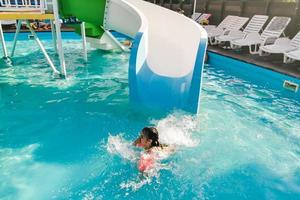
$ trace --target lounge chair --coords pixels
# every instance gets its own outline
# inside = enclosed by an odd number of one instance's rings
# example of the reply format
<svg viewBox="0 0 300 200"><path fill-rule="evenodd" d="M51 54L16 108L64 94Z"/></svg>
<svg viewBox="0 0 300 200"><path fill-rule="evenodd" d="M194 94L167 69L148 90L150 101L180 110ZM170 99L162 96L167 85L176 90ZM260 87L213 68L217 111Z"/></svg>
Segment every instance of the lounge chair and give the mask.
<svg viewBox="0 0 300 200"><path fill-rule="evenodd" d="M296 60L300 61L300 49L299 49L292 51L288 52L287 51L284 55L284 63L290 63Z"/></svg>
<svg viewBox="0 0 300 200"><path fill-rule="evenodd" d="M0 23L0 25L4 25L5 26L9 29L12 29L10 28L15 29L16 27L16 22L17 24L16 20L1 20Z"/></svg>
<svg viewBox="0 0 300 200"><path fill-rule="evenodd" d="M230 19L225 25L220 24L218 27L209 29L206 29L208 34L209 43L212 45L215 45L219 42L214 39L219 36L226 35L231 31L235 31L240 30L249 19L250 18L245 17L231 16L227 16L231 18ZM222 26L220 29L220 25L222 25Z"/></svg>
<svg viewBox="0 0 300 200"><path fill-rule="evenodd" d="M1 24L4 25L16 25L16 20L1 20Z"/></svg>
<svg viewBox="0 0 300 200"><path fill-rule="evenodd" d="M276 40L274 44L270 45L261 46L260 48L260 52L259 52L262 57L262 55L277 54L283 54L297 49L300 48L300 32L298 32L291 41L290 39L285 37L283 38L279 38Z"/></svg>
<svg viewBox="0 0 300 200"><path fill-rule="evenodd" d="M194 14L190 17L195 21L196 21L201 17L201 13L198 13L197 12L193 13Z"/></svg>
<svg viewBox="0 0 300 200"><path fill-rule="evenodd" d="M265 15L254 15L249 22L246 27L243 31L237 30L231 31L227 34L229 35L224 35L216 37L216 40L219 42L217 43L222 43L229 42L233 40L245 38L246 36L247 35L251 33L259 33L268 19L269 17Z"/></svg>
<svg viewBox="0 0 300 200"><path fill-rule="evenodd" d="M287 17L273 17L271 21L261 35L258 33L251 33L245 36L245 37L246 38L233 40L229 43L231 43L231 48L233 49L240 48L244 46L248 46L249 48L249 52L252 54L258 54L259 52L259 48L260 46L264 46L269 44L273 44L280 36L284 31L291 20L291 18ZM254 46L254 50L252 50L253 45Z"/></svg>

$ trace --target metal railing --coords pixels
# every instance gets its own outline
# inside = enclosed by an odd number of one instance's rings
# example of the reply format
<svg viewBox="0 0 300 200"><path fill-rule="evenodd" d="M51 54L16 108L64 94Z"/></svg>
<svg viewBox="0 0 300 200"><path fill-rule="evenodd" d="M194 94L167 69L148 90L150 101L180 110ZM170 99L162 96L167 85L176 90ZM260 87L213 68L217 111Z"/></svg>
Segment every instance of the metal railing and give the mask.
<svg viewBox="0 0 300 200"><path fill-rule="evenodd" d="M24 11L31 12L29 11L35 12L39 12L44 13L48 8L49 0L48 1L46 0L0 0L0 12L9 12Z"/></svg>

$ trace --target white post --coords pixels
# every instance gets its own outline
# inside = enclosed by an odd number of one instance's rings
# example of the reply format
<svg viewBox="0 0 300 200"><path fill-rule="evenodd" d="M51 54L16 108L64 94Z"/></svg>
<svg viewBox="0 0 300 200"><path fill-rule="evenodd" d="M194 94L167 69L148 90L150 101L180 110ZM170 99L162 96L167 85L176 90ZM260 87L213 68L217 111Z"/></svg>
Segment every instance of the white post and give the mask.
<svg viewBox="0 0 300 200"><path fill-rule="evenodd" d="M105 33L103 33L107 35L105 36L108 36L120 49L126 52L129 52L130 51L128 47L126 47L119 42L110 32L110 31L107 30L103 27L102 27Z"/></svg>
<svg viewBox="0 0 300 200"><path fill-rule="evenodd" d="M85 22L82 22L81 25L81 34L82 38L83 50L83 54L85 62L89 61L88 60L87 55L87 44L86 39L85 26Z"/></svg>
<svg viewBox="0 0 300 200"><path fill-rule="evenodd" d="M8 56L6 45L4 36L2 26L1 20L0 22L0 34L2 46L4 55L4 58L7 58Z"/></svg>
<svg viewBox="0 0 300 200"><path fill-rule="evenodd" d="M196 10L197 0L194 0L193 11L193 15L192 16L195 14Z"/></svg>
<svg viewBox="0 0 300 200"><path fill-rule="evenodd" d="M56 32L53 20L50 20L51 29L52 37L54 48L56 53L58 53L57 44Z"/></svg>
<svg viewBox="0 0 300 200"><path fill-rule="evenodd" d="M45 13L45 4L44 0L40 0L40 9L41 13Z"/></svg>
<svg viewBox="0 0 300 200"><path fill-rule="evenodd" d="M31 33L34 37L36 41L43 53L47 61L54 72L55 73L59 74L59 72L55 67L53 63L48 55L41 42L34 31L31 27L29 22L30 21L26 20L26 23Z"/></svg>
<svg viewBox="0 0 300 200"><path fill-rule="evenodd" d="M62 41L60 25L59 13L58 8L58 4L57 0L53 0L53 8L55 20L55 27L57 39L57 43L58 53L60 61L61 69L63 75L66 76L67 76L66 68L65 63L64 54L62 46Z"/></svg>
<svg viewBox="0 0 300 200"><path fill-rule="evenodd" d="M15 50L17 42L17 39L21 28L22 22L22 20L18 20L17 28L15 34L13 44L11 55L12 58L14 55Z"/></svg>

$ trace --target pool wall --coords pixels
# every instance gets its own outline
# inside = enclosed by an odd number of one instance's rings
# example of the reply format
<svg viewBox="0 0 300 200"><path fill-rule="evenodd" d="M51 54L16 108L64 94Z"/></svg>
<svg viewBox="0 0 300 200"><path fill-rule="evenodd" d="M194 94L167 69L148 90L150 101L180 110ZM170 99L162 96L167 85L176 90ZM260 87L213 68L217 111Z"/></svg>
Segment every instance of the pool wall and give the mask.
<svg viewBox="0 0 300 200"><path fill-rule="evenodd" d="M291 91L283 88L283 84L286 80L296 84L300 85L300 79L295 78L270 70L263 68L263 67L248 63L231 58L219 54L208 52L208 62L207 64L224 69L229 72L232 76L240 77L250 82L253 82L258 85L271 89L275 90L279 90L289 97L295 99L300 100L300 89L296 92Z"/></svg>
<svg viewBox="0 0 300 200"><path fill-rule="evenodd" d="M81 36L77 34L74 32L62 32L62 38L65 39L81 39ZM51 32L37 32L39 39L44 40L52 40L52 36ZM18 37L18 40L28 40L28 36L33 34L29 33L31 32L21 32ZM15 33L4 33L5 40L8 41L13 41Z"/></svg>

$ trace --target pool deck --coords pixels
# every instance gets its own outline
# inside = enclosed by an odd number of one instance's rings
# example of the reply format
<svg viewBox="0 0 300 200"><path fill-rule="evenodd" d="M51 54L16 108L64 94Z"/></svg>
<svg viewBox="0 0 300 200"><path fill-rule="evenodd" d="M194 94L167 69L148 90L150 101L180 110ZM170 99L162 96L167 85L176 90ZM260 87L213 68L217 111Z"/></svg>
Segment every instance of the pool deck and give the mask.
<svg viewBox="0 0 300 200"><path fill-rule="evenodd" d="M300 62L296 62L289 64L284 64L283 61L283 55L277 54L275 55L273 54L269 56L265 56L253 55L249 54L249 50L248 49L236 50L232 50L224 49L220 47L216 46L208 46L208 51L229 57L246 62L252 64L274 71L293 77L300 79Z"/></svg>
<svg viewBox="0 0 300 200"><path fill-rule="evenodd" d="M66 27L61 27L61 32L74 32L74 28ZM16 30L14 29L4 29L3 32L6 33L15 33ZM45 30L35 30L35 32L51 32L51 29L47 29ZM30 32L29 29L25 28L27 29L21 29L20 32Z"/></svg>

